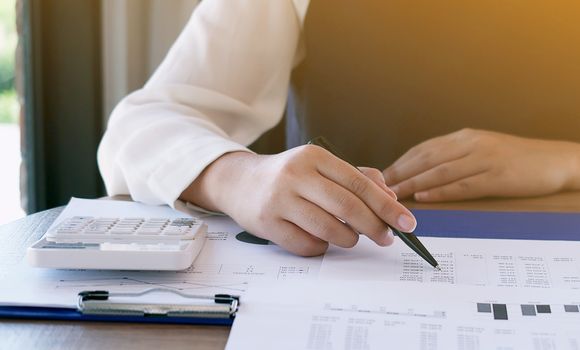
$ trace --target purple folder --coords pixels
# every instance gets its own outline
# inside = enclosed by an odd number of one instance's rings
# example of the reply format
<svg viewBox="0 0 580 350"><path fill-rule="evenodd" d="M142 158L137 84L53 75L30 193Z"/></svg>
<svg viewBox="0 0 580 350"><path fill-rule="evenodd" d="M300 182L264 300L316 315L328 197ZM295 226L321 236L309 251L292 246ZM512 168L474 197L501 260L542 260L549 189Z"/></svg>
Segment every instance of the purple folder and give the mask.
<svg viewBox="0 0 580 350"><path fill-rule="evenodd" d="M467 211L447 210L412 210L419 222L415 232L417 236L432 237L490 238L497 239L550 240L571 241L580 240L580 213L518 212Z"/></svg>

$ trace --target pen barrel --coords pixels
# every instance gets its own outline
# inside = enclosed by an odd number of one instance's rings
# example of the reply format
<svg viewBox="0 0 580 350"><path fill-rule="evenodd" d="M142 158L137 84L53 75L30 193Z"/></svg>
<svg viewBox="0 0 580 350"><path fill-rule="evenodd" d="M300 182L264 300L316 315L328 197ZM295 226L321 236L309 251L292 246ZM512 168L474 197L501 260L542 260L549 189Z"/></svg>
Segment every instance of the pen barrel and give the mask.
<svg viewBox="0 0 580 350"><path fill-rule="evenodd" d="M308 143L309 144L315 145L321 147L326 150L328 151L338 158L348 163L358 170L360 171L356 165L352 162L345 158L343 154L325 138L321 136L319 136L310 140Z"/></svg>
<svg viewBox="0 0 580 350"><path fill-rule="evenodd" d="M393 229L396 235L409 247L426 261L432 266L434 267L438 266L438 262L436 260L429 252L426 248L421 242L414 234L401 232L395 229Z"/></svg>

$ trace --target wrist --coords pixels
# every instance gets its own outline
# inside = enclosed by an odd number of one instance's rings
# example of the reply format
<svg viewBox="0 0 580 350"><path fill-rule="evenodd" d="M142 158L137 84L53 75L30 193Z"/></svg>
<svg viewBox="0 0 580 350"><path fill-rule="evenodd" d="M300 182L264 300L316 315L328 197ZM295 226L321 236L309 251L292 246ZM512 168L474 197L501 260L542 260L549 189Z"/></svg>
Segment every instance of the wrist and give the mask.
<svg viewBox="0 0 580 350"><path fill-rule="evenodd" d="M235 197L235 190L240 184L244 182L243 178L244 170L249 168L255 159L260 156L249 152L237 151L222 155L205 168L202 172L181 194L180 199L181 199L208 210L222 212L227 214L230 210L231 203Z"/></svg>
<svg viewBox="0 0 580 350"><path fill-rule="evenodd" d="M568 173L569 175L564 189L572 191L580 190L580 144L576 143L570 143L570 151L569 155L570 161L570 170Z"/></svg>

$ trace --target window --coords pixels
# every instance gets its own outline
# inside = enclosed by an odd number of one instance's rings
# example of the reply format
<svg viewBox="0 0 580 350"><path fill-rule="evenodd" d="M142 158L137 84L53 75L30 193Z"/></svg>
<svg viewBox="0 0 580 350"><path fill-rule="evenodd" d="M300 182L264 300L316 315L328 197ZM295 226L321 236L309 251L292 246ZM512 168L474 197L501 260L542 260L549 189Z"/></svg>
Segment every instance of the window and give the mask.
<svg viewBox="0 0 580 350"><path fill-rule="evenodd" d="M19 177L21 160L20 147L19 106L15 86L15 53L17 41L16 26L16 0L1 0L0 5L0 159L2 163L2 171L0 171L0 224L14 220L24 215L20 202Z"/></svg>

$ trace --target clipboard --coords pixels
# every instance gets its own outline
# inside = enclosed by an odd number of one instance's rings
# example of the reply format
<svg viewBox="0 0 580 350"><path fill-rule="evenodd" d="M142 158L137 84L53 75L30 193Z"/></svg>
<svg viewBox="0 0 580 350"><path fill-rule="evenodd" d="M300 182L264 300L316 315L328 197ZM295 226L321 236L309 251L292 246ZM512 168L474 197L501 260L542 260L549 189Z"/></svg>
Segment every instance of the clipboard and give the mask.
<svg viewBox="0 0 580 350"><path fill-rule="evenodd" d="M240 303L239 296L226 294L204 295L191 295L164 288L152 288L141 292L134 293L112 292L102 290L84 291L78 293L77 308L69 308L38 307L22 306L0 306L0 317L5 318L84 321L123 322L183 324L222 325L232 325ZM182 302L174 303L143 302L138 299L154 293L169 293L182 299Z"/></svg>
<svg viewBox="0 0 580 350"><path fill-rule="evenodd" d="M412 210L419 222L416 232L417 236L428 237L487 238L504 239L579 241L580 213L519 212L498 212L443 210ZM229 317L217 318L202 317L202 315L184 315L178 316L172 315L120 314L92 314L81 312L75 306L75 294L71 294L71 301L63 307L48 307L41 305L28 306L24 303L10 304L8 299L0 308L0 318L41 319L83 321L158 323L196 324L217 325L231 325L235 316L235 311ZM109 303L116 298L111 292L107 297ZM239 306L240 298L235 296L229 296L236 299ZM201 301L193 298L192 302ZM95 288L88 286L84 288Z"/></svg>

